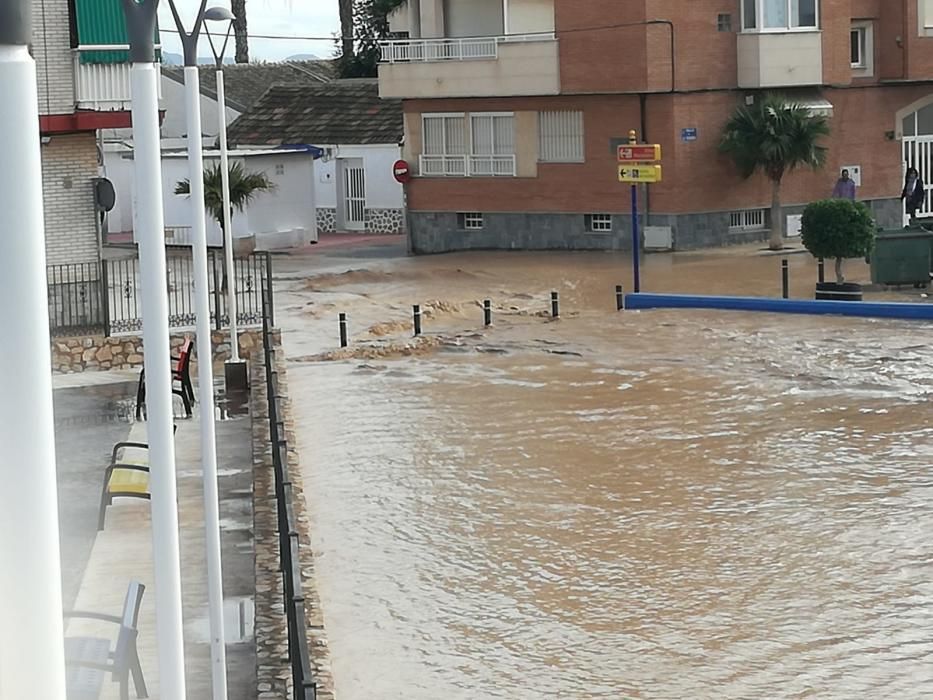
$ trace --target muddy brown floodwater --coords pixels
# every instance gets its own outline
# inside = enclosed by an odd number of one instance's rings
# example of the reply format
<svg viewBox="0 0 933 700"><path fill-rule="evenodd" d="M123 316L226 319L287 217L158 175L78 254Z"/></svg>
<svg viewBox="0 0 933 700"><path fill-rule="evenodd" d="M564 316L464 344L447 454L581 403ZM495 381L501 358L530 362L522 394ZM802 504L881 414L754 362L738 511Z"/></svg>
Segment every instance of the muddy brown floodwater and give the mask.
<svg viewBox="0 0 933 700"><path fill-rule="evenodd" d="M612 289L625 275L622 258L604 255L489 254L408 260L317 257L283 262L279 299L312 522L318 578L340 700L510 698L927 698L933 696L933 382L929 324L687 311L614 313ZM781 283L776 259L688 256L649 260L646 286L671 290L770 293ZM430 310L421 344L410 340L410 304L421 302ZM351 315L352 350L335 354L337 310ZM561 291L563 318L555 323L544 317L549 289ZM800 257L795 291L811 291L815 271ZM496 326L483 331L478 300L493 299Z"/></svg>

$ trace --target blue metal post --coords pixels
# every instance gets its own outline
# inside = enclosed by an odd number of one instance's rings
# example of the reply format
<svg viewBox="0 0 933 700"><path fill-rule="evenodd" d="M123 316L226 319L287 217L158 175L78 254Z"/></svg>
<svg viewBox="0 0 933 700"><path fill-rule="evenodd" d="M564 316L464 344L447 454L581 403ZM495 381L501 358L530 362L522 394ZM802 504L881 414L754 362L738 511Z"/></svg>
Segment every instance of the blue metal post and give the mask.
<svg viewBox="0 0 933 700"><path fill-rule="evenodd" d="M633 263L633 290L636 294L640 292L640 263L639 259L640 251L640 240L638 222L638 200L637 185L631 185L632 201L632 209Z"/></svg>

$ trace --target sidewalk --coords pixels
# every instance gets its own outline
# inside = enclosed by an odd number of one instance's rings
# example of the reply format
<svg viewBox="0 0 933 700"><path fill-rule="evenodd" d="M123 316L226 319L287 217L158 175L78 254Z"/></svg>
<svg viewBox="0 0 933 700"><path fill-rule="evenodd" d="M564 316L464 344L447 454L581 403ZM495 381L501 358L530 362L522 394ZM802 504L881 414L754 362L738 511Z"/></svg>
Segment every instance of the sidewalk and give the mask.
<svg viewBox="0 0 933 700"><path fill-rule="evenodd" d="M217 422L218 461L224 577L229 700L246 700L256 696L253 614L254 579L252 525L251 420L250 416ZM78 610L120 614L128 583L135 578L146 586L140 614L138 648L150 698L160 698L157 653L155 594L152 554L150 507L148 500L118 499L108 509L105 529L96 534L73 607ZM210 654L199 425L196 415L193 419L175 418L178 428L175 435L187 689L189 698L209 698L211 694ZM95 635L112 637L114 631L91 621L75 620L66 624L66 636ZM95 386L110 380L127 385L122 373L87 373L80 377ZM146 422L131 424L128 440L146 441ZM119 698L119 687L107 678L100 698ZM98 484L106 466L106 462L99 464ZM60 383L81 383L76 378Z"/></svg>

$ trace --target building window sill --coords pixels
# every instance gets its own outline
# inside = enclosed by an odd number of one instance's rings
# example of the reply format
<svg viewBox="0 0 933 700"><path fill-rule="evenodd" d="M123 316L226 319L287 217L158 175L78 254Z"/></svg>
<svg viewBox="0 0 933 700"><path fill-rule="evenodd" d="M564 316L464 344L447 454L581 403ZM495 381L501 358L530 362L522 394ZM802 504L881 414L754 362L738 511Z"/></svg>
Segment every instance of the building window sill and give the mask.
<svg viewBox="0 0 933 700"><path fill-rule="evenodd" d="M794 28L774 28L752 29L745 29L740 32L740 35L783 34L822 34L822 29L811 27L796 27Z"/></svg>

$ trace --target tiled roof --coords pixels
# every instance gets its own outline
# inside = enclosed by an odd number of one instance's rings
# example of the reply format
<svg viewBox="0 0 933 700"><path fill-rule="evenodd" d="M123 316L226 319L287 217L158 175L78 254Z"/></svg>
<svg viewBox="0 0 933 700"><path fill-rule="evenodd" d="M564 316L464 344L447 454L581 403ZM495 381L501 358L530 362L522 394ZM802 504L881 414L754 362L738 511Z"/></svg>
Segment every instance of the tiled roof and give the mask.
<svg viewBox="0 0 933 700"><path fill-rule="evenodd" d="M307 144L320 146L343 144L399 144L403 134L403 118L400 100L380 100L377 81L369 79L351 79L310 86L273 86L253 106L230 125L227 135L230 143L240 145L260 145Z"/></svg>
<svg viewBox="0 0 933 700"><path fill-rule="evenodd" d="M238 111L243 112L256 102L270 86L278 84L289 85L320 85L334 78L335 68L333 61L325 60L311 60L270 63L231 64L224 67L224 80L226 99L229 105ZM216 100L216 84L215 67L211 65L199 65L201 90L202 94ZM163 74L180 83L184 83L184 66L162 66Z"/></svg>

